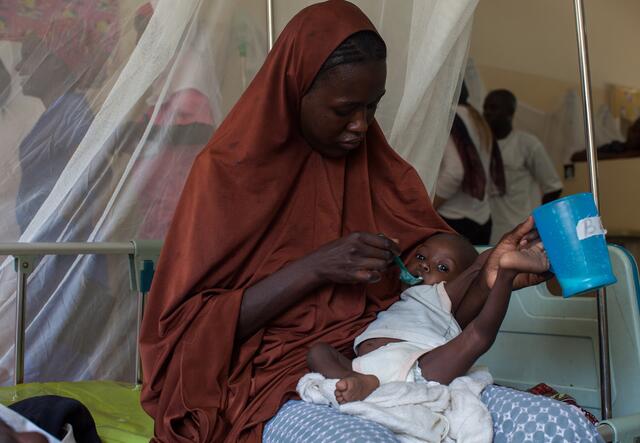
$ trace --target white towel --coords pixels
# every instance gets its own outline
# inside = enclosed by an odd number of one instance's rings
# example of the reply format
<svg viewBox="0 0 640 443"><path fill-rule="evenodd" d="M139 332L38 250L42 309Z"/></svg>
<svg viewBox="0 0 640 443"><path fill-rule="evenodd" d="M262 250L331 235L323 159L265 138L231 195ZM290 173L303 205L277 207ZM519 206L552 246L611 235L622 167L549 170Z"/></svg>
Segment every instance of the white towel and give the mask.
<svg viewBox="0 0 640 443"><path fill-rule="evenodd" d="M345 413L374 421L393 431L400 441L408 443L427 442L443 442L488 443L492 441L492 422L490 414L479 398L481 392L487 385L492 383L492 377L485 368L473 368L467 375L456 379L448 386L433 382L424 383L394 382L383 384L364 400L339 405L335 398L335 386L338 379L325 379L322 375L315 373L307 374L299 380L297 390L302 399L307 402L332 406Z"/></svg>

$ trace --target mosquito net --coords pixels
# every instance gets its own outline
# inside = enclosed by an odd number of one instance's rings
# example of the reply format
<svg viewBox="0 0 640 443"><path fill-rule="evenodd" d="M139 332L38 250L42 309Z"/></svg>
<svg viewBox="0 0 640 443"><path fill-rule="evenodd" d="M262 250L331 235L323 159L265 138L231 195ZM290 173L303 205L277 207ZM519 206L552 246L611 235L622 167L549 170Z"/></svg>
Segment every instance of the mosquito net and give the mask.
<svg viewBox="0 0 640 443"><path fill-rule="evenodd" d="M262 64L267 51L266 3L261 0L160 0L152 3L134 0L3 0L0 4L0 209L0 242L127 241L133 239L163 239L192 162ZM39 260L28 282L25 380L32 381L95 379L130 380L134 364L136 302L129 287L128 263L124 256L46 256ZM472 16L477 0L420 0L398 3L380 0L356 2L375 22L389 46L388 92L378 117L392 145L417 168L429 188L433 186L452 118L452 105L466 57ZM0 384L10 383L12 374L16 281L13 260L6 256L0 268ZM303 6L299 3L275 2L276 14L292 15Z"/></svg>

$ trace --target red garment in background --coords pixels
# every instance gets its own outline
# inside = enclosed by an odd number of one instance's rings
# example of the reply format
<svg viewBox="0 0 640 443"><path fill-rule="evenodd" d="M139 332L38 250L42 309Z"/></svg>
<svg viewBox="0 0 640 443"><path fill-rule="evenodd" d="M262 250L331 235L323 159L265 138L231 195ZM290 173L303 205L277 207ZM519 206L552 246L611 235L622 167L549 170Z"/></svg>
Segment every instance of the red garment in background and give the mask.
<svg viewBox="0 0 640 443"><path fill-rule="evenodd" d="M589 421L589 422L595 426L599 423L599 420L590 412L580 406L572 396L564 393L560 393L545 383L540 383L529 389L526 392L551 398L577 407L585 416Z"/></svg>
<svg viewBox="0 0 640 443"><path fill-rule="evenodd" d="M79 46L83 42L90 41L90 53L99 50L109 54L114 50L119 38L120 0L71 1L67 0L1 0L0 5L0 39L6 40L19 41L29 34L34 34L46 41L48 34L55 33L60 36L66 34L60 32L60 28L66 26L68 38L56 42L52 42L59 56L71 67L79 61L84 65L87 55L87 49Z"/></svg>
<svg viewBox="0 0 640 443"><path fill-rule="evenodd" d="M143 239L163 239L167 231L176 207L188 173L196 155L202 149L202 145L188 144L175 145L161 137L158 141L149 139L137 166L139 170L133 174L144 178L141 196L142 202L137 206L144 209L137 237ZM161 105L153 124L160 127L183 126L198 124L210 125L213 129L215 123L211 106L207 96L198 90L191 88L175 92ZM150 106L145 115L146 120L150 120L154 107Z"/></svg>
<svg viewBox="0 0 640 443"><path fill-rule="evenodd" d="M140 340L145 381L142 393L142 406L155 420L155 440L166 442L261 442L263 425L287 399L295 398L295 384L306 371L306 351L315 341L323 340L350 354L354 337L383 310L399 298L397 273L390 272L376 285L328 285L311 294L241 344L234 340L242 297L245 289L326 243L355 231L382 232L398 239L406 252L437 231L450 231L433 209L417 172L389 147L378 124L372 123L363 146L343 159L326 159L311 149L299 133L299 103L325 59L348 35L375 28L358 8L347 2L334 0L304 9L286 26L258 74L194 163L167 236L147 304Z"/></svg>

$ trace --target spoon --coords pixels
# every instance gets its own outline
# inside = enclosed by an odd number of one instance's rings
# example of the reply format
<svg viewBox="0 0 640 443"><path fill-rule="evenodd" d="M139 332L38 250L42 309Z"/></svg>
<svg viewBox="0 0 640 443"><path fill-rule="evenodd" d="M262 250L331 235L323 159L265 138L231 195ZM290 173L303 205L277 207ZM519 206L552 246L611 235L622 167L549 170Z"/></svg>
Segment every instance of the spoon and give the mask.
<svg viewBox="0 0 640 443"><path fill-rule="evenodd" d="M410 286L412 286L420 283L424 280L421 276L415 277L406 267L398 255L393 260L394 264L400 268L400 275L399 277L402 282Z"/></svg>

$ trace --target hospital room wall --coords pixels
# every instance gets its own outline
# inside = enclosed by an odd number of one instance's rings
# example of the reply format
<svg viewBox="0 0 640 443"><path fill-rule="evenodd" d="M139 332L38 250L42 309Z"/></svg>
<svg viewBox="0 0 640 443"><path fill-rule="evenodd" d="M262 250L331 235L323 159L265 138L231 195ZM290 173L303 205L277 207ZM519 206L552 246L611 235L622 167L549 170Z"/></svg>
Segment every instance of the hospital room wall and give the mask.
<svg viewBox="0 0 640 443"><path fill-rule="evenodd" d="M480 2L476 12L470 53L479 70L487 90L498 88L510 88L520 100L543 111L550 112L558 108L564 95L569 88L580 90L573 2L550 0L485 0ZM640 88L640 58L635 56L640 35L640 0L584 0L592 79L594 109L607 101L607 85L614 84ZM640 158L601 161L599 165L601 209L605 225L612 237L620 238L628 246L634 249L637 257L640 250L640 207L638 200L640 185L637 175L640 170ZM575 177L564 182L564 194L589 191L586 163L576 163Z"/></svg>
<svg viewBox="0 0 640 443"><path fill-rule="evenodd" d="M512 88L519 99L544 111L554 110L568 87L579 89L579 76L573 5L572 1L540 0L533 2L525 0L486 0L480 2L476 12L470 53L479 69L488 89L500 87ZM584 0L595 107L606 101L606 88L610 83L640 88L640 59L634 55L637 51L637 43L640 39L640 28L637 24L640 14L640 3L636 0Z"/></svg>

